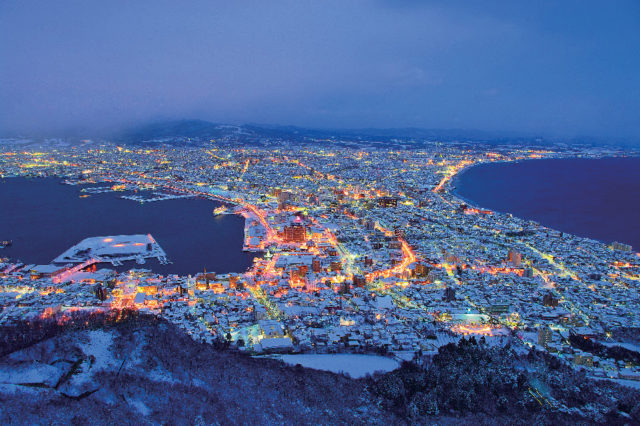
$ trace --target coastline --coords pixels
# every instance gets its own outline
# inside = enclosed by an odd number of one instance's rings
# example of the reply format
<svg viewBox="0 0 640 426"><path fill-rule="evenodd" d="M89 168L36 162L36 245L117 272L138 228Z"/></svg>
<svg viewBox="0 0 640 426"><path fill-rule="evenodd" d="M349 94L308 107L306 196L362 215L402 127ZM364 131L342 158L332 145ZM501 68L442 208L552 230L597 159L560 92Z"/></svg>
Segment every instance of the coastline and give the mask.
<svg viewBox="0 0 640 426"><path fill-rule="evenodd" d="M535 161L541 162L575 160L591 160L596 161L622 159L640 159L640 155L620 155L588 156L567 156L540 158L532 158L512 160L503 160L479 162L465 167L458 172L450 181L445 188L446 193L458 201L467 204L469 207L487 210L499 215L511 215L523 221L532 221L537 223L541 226L548 229L569 234L580 237L598 241L604 244L608 244L615 240L615 237L604 239L600 237L591 236L586 233L577 233L574 231L567 230L562 227L555 224L550 224L545 218L541 219L532 215L523 215L507 209L488 206L485 202L472 199L471 197L462 195L461 190L461 184L467 173L471 170L483 165L489 167L494 165L507 164L527 163ZM634 250L638 250L637 244L633 244Z"/></svg>
<svg viewBox="0 0 640 426"><path fill-rule="evenodd" d="M216 270L220 273L243 273L252 268L254 259L259 254L242 251L244 219L235 214L218 221L211 216L211 210L224 202L215 198L192 194L167 197L164 203L134 201L122 198L121 194L134 194L134 192L103 191L77 206L79 188L64 184L64 178L53 175L48 177L26 178L18 176L16 180L3 179L1 183L18 185L12 192L19 193L21 184L43 184L51 191L65 191L64 195L49 196L50 192L42 189L33 189L40 195L43 205L49 205L55 200L61 199L74 204L60 213L60 208L56 208L54 217L64 216L56 230L62 226L68 232L58 232L50 235L51 243L47 242L49 232L38 232L42 227L35 219L32 224L24 222L16 229L20 229L12 247L0 252L1 256L31 264L48 264L85 239L97 236L152 234L157 238L171 264L157 263L154 257L151 262L136 264L136 257L124 262L119 267L107 262L106 266L119 272L141 267L166 276L174 274L184 276L197 273L205 267L209 270ZM215 243L217 232L223 232L226 237L237 231L237 251L224 250L224 244ZM209 253L192 260L194 253L189 250L189 244L183 241L191 241L196 236L199 244L205 243ZM13 207L26 210L34 214L48 209L34 209L32 205L41 201L31 201L23 205ZM107 219L100 222L98 229L88 229L86 224L95 222L92 218L99 216L98 211ZM187 222L181 219L195 207L198 212L196 222ZM175 237L167 239L167 222L170 229L179 228ZM27 250L25 240L39 248L35 254ZM88 186L113 185L112 181L105 180ZM4 216L15 216L8 208ZM43 220L53 220L47 214ZM158 187L158 191L164 192L165 187ZM196 231L206 227L206 232ZM209 234L211 238L201 237ZM12 218L12 223L19 219ZM229 269L222 269L227 264Z"/></svg>

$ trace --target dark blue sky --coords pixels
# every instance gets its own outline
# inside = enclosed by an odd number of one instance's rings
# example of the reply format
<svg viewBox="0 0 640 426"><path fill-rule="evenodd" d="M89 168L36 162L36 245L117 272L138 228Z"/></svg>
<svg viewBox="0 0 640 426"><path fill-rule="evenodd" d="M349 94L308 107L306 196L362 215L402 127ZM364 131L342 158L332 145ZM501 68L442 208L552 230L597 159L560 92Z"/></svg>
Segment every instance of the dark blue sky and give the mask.
<svg viewBox="0 0 640 426"><path fill-rule="evenodd" d="M266 1L64 0L49 1L5 0L0 2L0 130L21 132L111 128L160 118L199 118L219 122L288 124L317 127L395 127L460 128L570 136L584 135L640 138L640 2L636 0L489 1L317 0Z"/></svg>

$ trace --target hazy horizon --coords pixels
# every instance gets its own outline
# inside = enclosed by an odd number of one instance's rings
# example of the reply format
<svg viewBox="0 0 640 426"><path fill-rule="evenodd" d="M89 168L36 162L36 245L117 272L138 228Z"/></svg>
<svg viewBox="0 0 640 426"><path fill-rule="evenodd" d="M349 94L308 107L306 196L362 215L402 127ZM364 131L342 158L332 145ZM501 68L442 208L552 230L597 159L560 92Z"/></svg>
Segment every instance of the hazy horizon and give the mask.
<svg viewBox="0 0 640 426"><path fill-rule="evenodd" d="M556 137L586 136L640 140L640 58L636 53L640 40L640 3L630 1L607 3L591 1L487 2L386 0L313 2L309 1L246 2L196 1L85 2L64 0L59 2L5 1L0 6L0 134L59 134L67 132L106 132L155 121L195 118L218 123L288 125L320 129L396 128L455 129Z"/></svg>

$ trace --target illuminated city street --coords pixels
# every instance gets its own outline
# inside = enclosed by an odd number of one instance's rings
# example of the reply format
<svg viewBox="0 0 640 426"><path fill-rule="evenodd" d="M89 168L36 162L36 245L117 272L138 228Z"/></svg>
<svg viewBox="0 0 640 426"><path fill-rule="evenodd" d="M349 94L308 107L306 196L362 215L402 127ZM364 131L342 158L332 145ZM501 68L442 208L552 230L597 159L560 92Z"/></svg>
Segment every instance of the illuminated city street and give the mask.
<svg viewBox="0 0 640 426"><path fill-rule="evenodd" d="M101 259L77 258L75 267L66 267L61 254L58 264L27 267L6 259L2 266L3 324L72 309L134 308L163 316L185 328L194 339L211 342L228 336L245 351L358 352L381 349L404 352L430 351L458 336L476 335L501 340L523 329L531 344L538 344L537 331L550 325L555 337L544 346L561 352L565 334L572 330L595 336L614 325L639 327L638 317L624 313L639 310L636 285L640 264L634 252L614 250L596 241L569 236L514 217L466 205L449 190L455 174L477 163L563 157L562 151L495 149L433 146L411 151L331 149L326 147L301 149L221 148L212 143L204 149L137 149L106 144L83 150L16 151L5 145L2 151L1 176L54 176L81 189L86 183L107 183L101 190L154 189L158 200L187 195L223 201L228 208L217 208L214 214L236 213L245 219L244 249L260 255L245 273L194 270L190 276L162 275L138 267L133 274L110 271ZM167 257L163 252L144 254L144 243L139 243L141 254L123 255L141 262L140 256ZM103 243L122 252L127 244ZM572 250L574 240L581 250Z"/></svg>

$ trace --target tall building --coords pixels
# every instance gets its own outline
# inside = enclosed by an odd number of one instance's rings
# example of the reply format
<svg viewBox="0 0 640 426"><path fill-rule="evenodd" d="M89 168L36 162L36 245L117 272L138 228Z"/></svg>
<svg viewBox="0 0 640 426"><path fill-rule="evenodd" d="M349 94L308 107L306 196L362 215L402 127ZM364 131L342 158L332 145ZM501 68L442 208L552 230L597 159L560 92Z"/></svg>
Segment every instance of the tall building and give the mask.
<svg viewBox="0 0 640 426"><path fill-rule="evenodd" d="M320 200L319 198L316 194L312 194L308 196L308 203L312 205L318 205L320 204Z"/></svg>
<svg viewBox="0 0 640 426"><path fill-rule="evenodd" d="M426 281L429 283L433 283L441 278L441 273L439 270L433 269L427 273L427 276Z"/></svg>
<svg viewBox="0 0 640 426"><path fill-rule="evenodd" d="M365 287L366 285L366 279L364 275L359 275L357 274L353 276L353 283L354 287Z"/></svg>
<svg viewBox="0 0 640 426"><path fill-rule="evenodd" d="M397 237L401 238L405 238L406 234L405 230L401 228L396 228L394 229L394 233Z"/></svg>
<svg viewBox="0 0 640 426"><path fill-rule="evenodd" d="M364 228L367 230L374 230L375 228L375 221L368 219L364 219L363 222Z"/></svg>
<svg viewBox="0 0 640 426"><path fill-rule="evenodd" d="M338 272L342 270L342 263L338 260L332 260L330 263L330 268L333 272L334 271Z"/></svg>
<svg viewBox="0 0 640 426"><path fill-rule="evenodd" d="M515 267L520 267L521 265L522 257L521 253L514 250L510 250L508 255L508 259L511 264Z"/></svg>
<svg viewBox="0 0 640 426"><path fill-rule="evenodd" d="M450 287L446 287L448 288L445 288L444 295L443 299L446 301L452 301L456 300L455 293L456 293L454 288Z"/></svg>
<svg viewBox="0 0 640 426"><path fill-rule="evenodd" d="M277 195L279 203L286 203L292 200L293 199L293 195L291 192L285 191L279 191L278 195Z"/></svg>
<svg viewBox="0 0 640 426"><path fill-rule="evenodd" d="M544 327L539 328L538 335L538 344L546 348L548 347L549 343L551 343L553 334L552 330L547 326L542 326Z"/></svg>
<svg viewBox="0 0 640 426"><path fill-rule="evenodd" d="M548 293L543 296L543 305L546 306L554 307L558 306L559 302L557 298L552 295L554 294Z"/></svg>
<svg viewBox="0 0 640 426"><path fill-rule="evenodd" d="M424 277L428 275L432 268L422 263L419 263L415 265L415 272L416 276L420 277Z"/></svg>
<svg viewBox="0 0 640 426"><path fill-rule="evenodd" d="M306 229L304 225L299 223L294 223L290 225L284 227L284 238L285 242L301 243L306 241Z"/></svg>
<svg viewBox="0 0 640 426"><path fill-rule="evenodd" d="M523 277L528 278L533 278L534 274L534 272L532 268L530 267L525 267L523 273Z"/></svg>
<svg viewBox="0 0 640 426"><path fill-rule="evenodd" d="M278 201L278 209L283 210L287 209L288 207L294 199L293 194L290 192L285 191L281 191L277 193Z"/></svg>
<svg viewBox="0 0 640 426"><path fill-rule="evenodd" d="M100 301L104 301L108 298L108 293L106 288L100 284L99 284L95 287L95 292L97 297Z"/></svg>

